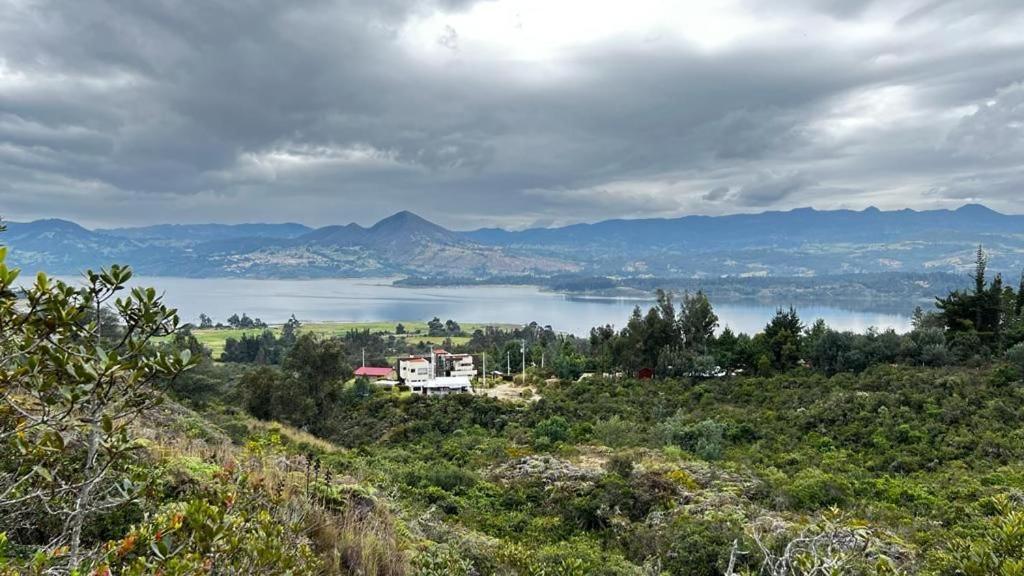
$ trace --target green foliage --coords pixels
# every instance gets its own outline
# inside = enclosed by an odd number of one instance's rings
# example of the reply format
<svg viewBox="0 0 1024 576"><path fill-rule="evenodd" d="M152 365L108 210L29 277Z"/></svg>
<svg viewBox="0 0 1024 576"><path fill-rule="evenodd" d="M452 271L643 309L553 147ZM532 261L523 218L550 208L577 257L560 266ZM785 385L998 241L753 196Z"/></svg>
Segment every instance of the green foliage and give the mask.
<svg viewBox="0 0 1024 576"><path fill-rule="evenodd" d="M176 311L165 306L153 288L126 288L133 272L128 268L117 266L85 274L84 286L76 288L40 273L19 302L12 288L19 274L2 263L6 250L0 247L0 381L3 385L0 401L0 515L7 526L30 525L36 529L16 533L19 543L45 549L68 546L59 562L70 569L79 566L83 558L87 523L91 518L114 512L133 500L136 488L129 470L133 452L139 448L130 428L138 416L162 400L154 390L197 362L188 351L155 350L150 344L151 338L172 335L179 326Z"/></svg>
<svg viewBox="0 0 1024 576"><path fill-rule="evenodd" d="M417 554L413 562L413 576L469 576L474 573L472 563L460 555L458 551L449 546L430 546Z"/></svg>
<svg viewBox="0 0 1024 576"><path fill-rule="evenodd" d="M1008 498L1001 496L993 499L994 515L985 519L979 534L970 538L957 538L948 543L944 550L937 553L934 560L939 576L1024 576L1024 510L1019 502L1014 502Z"/></svg>
<svg viewBox="0 0 1024 576"><path fill-rule="evenodd" d="M613 415L611 418L599 420L593 424L592 433L594 440L608 447L621 447L635 444L637 440L633 425L620 417L619 415Z"/></svg>
<svg viewBox="0 0 1024 576"><path fill-rule="evenodd" d="M770 353L771 366L777 370L787 370L796 366L801 358L801 341L804 328L795 309L791 306L788 310L778 309L775 315L767 325L761 335Z"/></svg>
<svg viewBox="0 0 1024 576"><path fill-rule="evenodd" d="M1021 373L1024 374L1024 343L1020 343L1006 351L1006 360Z"/></svg>
<svg viewBox="0 0 1024 576"><path fill-rule="evenodd" d="M112 541L107 547L106 556L92 569L99 574L113 573L135 576L150 575L183 576L206 572L216 567L216 573L240 576L259 573L299 575L314 575L319 573L319 563L302 532L302 526L273 515L277 511L257 494L246 488L244 476L232 481L207 484L201 497L170 504L135 528L118 541Z"/></svg>
<svg viewBox="0 0 1024 576"><path fill-rule="evenodd" d="M554 444L566 441L569 437L569 425L567 420L561 416L554 416L538 423L533 430L533 436L536 442L547 444Z"/></svg>
<svg viewBox="0 0 1024 576"><path fill-rule="evenodd" d="M844 478L823 471L815 467L811 467L798 471L783 490L794 509L815 510L843 504L849 497L852 491L850 483Z"/></svg>
<svg viewBox="0 0 1024 576"><path fill-rule="evenodd" d="M693 424L690 420L690 416L681 410L674 415L660 424L658 428L658 434L663 443L677 445L705 460L717 460L721 458L726 444L725 436L726 426L712 419L707 419Z"/></svg>
<svg viewBox="0 0 1024 576"><path fill-rule="evenodd" d="M706 353L709 345L713 341L714 331L718 326L718 317L713 311L710 301L702 291L698 291L695 295L685 294L683 300L678 322L685 348Z"/></svg>

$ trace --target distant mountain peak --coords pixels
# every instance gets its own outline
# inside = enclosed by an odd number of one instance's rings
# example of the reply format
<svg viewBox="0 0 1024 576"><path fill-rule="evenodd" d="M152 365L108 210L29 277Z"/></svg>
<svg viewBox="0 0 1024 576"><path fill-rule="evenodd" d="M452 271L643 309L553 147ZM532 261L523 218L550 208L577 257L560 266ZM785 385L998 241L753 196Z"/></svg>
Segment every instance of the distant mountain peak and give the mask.
<svg viewBox="0 0 1024 576"><path fill-rule="evenodd" d="M370 228L370 230L400 226L404 227L409 226L428 226L437 228L441 227L408 210L402 210L394 214L379 221Z"/></svg>
<svg viewBox="0 0 1024 576"><path fill-rule="evenodd" d="M1001 214L984 205L979 203L968 203L957 209L956 212L963 213L981 215Z"/></svg>
<svg viewBox="0 0 1024 576"><path fill-rule="evenodd" d="M370 233L376 235L402 235L415 234L442 237L446 239L454 238L454 233L441 226L427 220L408 210L403 210L381 220L368 229Z"/></svg>

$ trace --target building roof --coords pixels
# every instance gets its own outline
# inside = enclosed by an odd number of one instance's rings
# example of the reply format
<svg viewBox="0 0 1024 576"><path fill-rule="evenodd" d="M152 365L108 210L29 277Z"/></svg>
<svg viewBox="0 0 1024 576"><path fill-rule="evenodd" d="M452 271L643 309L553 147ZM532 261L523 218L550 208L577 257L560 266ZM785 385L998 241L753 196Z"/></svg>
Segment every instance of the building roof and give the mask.
<svg viewBox="0 0 1024 576"><path fill-rule="evenodd" d="M381 367L363 366L356 369L354 373L357 376L384 377L390 375L394 370L389 367Z"/></svg>
<svg viewBox="0 0 1024 576"><path fill-rule="evenodd" d="M403 362L424 362L424 363L428 362L427 360L421 357L408 357L406 358L400 358L399 360Z"/></svg>

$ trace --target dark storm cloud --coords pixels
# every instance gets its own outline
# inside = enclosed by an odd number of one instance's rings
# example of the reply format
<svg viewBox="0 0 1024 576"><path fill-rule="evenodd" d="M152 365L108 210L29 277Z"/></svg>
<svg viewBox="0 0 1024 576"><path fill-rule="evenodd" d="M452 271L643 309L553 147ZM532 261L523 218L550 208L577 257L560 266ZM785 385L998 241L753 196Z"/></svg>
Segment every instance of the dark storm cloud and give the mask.
<svg viewBox="0 0 1024 576"><path fill-rule="evenodd" d="M480 11L501 8L507 1L318 1L293 3L250 0L213 2L0 0L0 206L8 218L63 216L97 224L168 221L298 220L316 224L371 220L408 208L452 226L552 224L615 217L795 207L952 206L965 197L1008 211L1024 211L1021 198L1022 76L1024 9L1014 2L796 2L784 7L750 0L743 10L758 26L727 41L724 37L742 25L705 15L723 38L697 30L604 33L548 49L534 36L491 39ZM540 27L526 3L504 29L530 34ZM551 38L575 33L567 21ZM579 19L594 16L580 2Z"/></svg>

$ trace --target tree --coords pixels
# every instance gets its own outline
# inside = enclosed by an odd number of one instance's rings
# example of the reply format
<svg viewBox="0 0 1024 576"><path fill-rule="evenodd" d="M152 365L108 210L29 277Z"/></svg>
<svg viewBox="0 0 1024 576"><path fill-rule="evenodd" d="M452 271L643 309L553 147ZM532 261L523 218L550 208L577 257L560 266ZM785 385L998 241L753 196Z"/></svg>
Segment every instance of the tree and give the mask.
<svg viewBox="0 0 1024 576"><path fill-rule="evenodd" d="M1022 272L1018 290L1016 294L1016 299L1014 307L1014 315L1019 318L1024 314L1024 272Z"/></svg>
<svg viewBox="0 0 1024 576"><path fill-rule="evenodd" d="M717 364L725 369L730 370L738 367L739 362L738 353L739 342L735 333L729 327L725 327L715 341L714 350Z"/></svg>
<svg viewBox="0 0 1024 576"><path fill-rule="evenodd" d="M279 340L282 346L289 348L294 345L302 325L300 321L292 314L282 327L282 332Z"/></svg>
<svg viewBox="0 0 1024 576"><path fill-rule="evenodd" d="M714 338L714 331L718 326L719 320L706 296L701 290L692 296L688 293L684 295L682 306L679 316L679 324L684 346L688 349L706 353L709 342Z"/></svg>
<svg viewBox="0 0 1024 576"><path fill-rule="evenodd" d="M204 313L200 313L199 318L200 322L199 327L201 329L206 329L213 328L214 324L210 316L209 316Z"/></svg>
<svg viewBox="0 0 1024 576"><path fill-rule="evenodd" d="M299 426L309 425L322 426L331 407L340 394L343 382L352 376L352 369L346 361L345 348L342 342L336 338L323 339L312 333L302 333L284 359L283 368L290 379L292 393L312 402L311 410L293 422Z"/></svg>
<svg viewBox="0 0 1024 576"><path fill-rule="evenodd" d="M282 406L282 401L290 400L293 395L281 393L283 377L277 369L267 366L262 366L245 372L239 382L239 388L241 389L245 408L254 417L265 420L283 419L286 414L292 412L291 406Z"/></svg>
<svg viewBox="0 0 1024 576"><path fill-rule="evenodd" d="M775 315L765 328L763 334L771 355L770 361L775 369L786 370L797 365L800 359L801 341L803 330L803 326L795 309L791 305L788 310L778 309Z"/></svg>
<svg viewBox="0 0 1024 576"><path fill-rule="evenodd" d="M241 324L241 320L237 313L231 315L227 320L228 325L232 328L239 328Z"/></svg>
<svg viewBox="0 0 1024 576"><path fill-rule="evenodd" d="M445 322L445 331L448 336L457 336L461 334L462 330L458 323L451 319L450 319Z"/></svg>
<svg viewBox="0 0 1024 576"><path fill-rule="evenodd" d="M395 328L395 334L398 335L404 335L406 332L406 328L403 323L398 323Z"/></svg>
<svg viewBox="0 0 1024 576"><path fill-rule="evenodd" d="M808 358L812 366L829 376L842 372L852 370L850 354L853 348L854 335L848 332L839 332L829 329L825 329L824 333L814 339L812 344L808 346Z"/></svg>
<svg viewBox="0 0 1024 576"><path fill-rule="evenodd" d="M129 425L163 398L153 388L169 381L195 363L188 350L177 353L152 348L151 339L174 334L180 324L175 310L164 305L153 288L132 288L125 296L117 297L132 276L131 268L116 265L98 272L86 271L84 287L76 288L40 273L19 303L12 288L19 272L5 265L6 248L0 248L0 422L0 460L13 464L0 473L0 513L8 522L41 509L61 526L45 548L67 547L66 568L73 571L83 562L83 529L87 519L115 510L134 497L134 486L126 479L130 455L136 447ZM109 305L118 321L116 332L105 332L104 311Z"/></svg>
<svg viewBox="0 0 1024 576"><path fill-rule="evenodd" d="M945 297L936 299L936 304L948 332L975 332L982 343L991 348L1001 349L1003 345L1002 338L1007 309L1004 303L1005 294L1001 275L996 275L990 285L986 280L988 257L980 245L976 255L975 271L971 276L975 284L973 291L956 290Z"/></svg>
<svg viewBox="0 0 1024 576"><path fill-rule="evenodd" d="M445 324L436 316L428 322L428 336L445 336Z"/></svg>
<svg viewBox="0 0 1024 576"><path fill-rule="evenodd" d="M230 337L225 340L224 349L220 358L221 362L276 364L280 362L282 354L282 344L270 330L264 330L259 334L253 334L243 333L238 339Z"/></svg>

